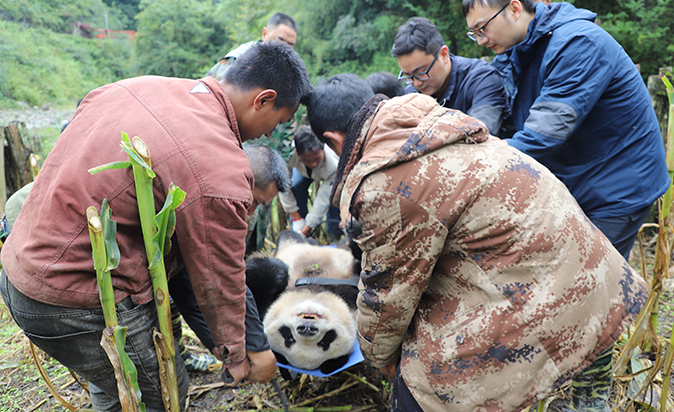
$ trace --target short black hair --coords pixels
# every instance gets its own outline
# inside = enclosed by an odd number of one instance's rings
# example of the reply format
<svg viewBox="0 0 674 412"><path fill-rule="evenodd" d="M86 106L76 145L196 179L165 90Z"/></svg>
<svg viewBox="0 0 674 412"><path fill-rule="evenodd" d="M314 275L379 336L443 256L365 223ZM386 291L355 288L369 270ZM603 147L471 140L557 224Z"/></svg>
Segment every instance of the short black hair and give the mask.
<svg viewBox="0 0 674 412"><path fill-rule="evenodd" d="M464 17L477 5L499 9L505 7L511 0L462 0L462 12ZM522 4L526 12L531 13L535 13L535 6L536 0L519 0Z"/></svg>
<svg viewBox="0 0 674 412"><path fill-rule="evenodd" d="M268 21L266 25L267 29L272 29L277 27L282 24L287 26L293 29L297 34L297 25L294 19L290 16L284 13L275 13Z"/></svg>
<svg viewBox="0 0 674 412"><path fill-rule="evenodd" d="M305 65L297 53L287 44L281 41L272 41L268 42L255 42L244 54L237 58L236 64L231 66L225 75L223 81L246 91L259 87L276 91L277 95L274 101L274 108L277 109L297 106L301 98L311 92L312 86Z"/></svg>
<svg viewBox="0 0 674 412"><path fill-rule="evenodd" d="M328 131L346 132L349 122L355 114L374 94L369 85L355 74L344 73L335 75L318 83L313 92L304 101L307 106L307 113L312 130L321 142L327 143L324 133Z"/></svg>
<svg viewBox="0 0 674 412"><path fill-rule="evenodd" d="M243 149L249 159L253 173L255 187L263 190L267 190L272 182L276 183L279 192L284 193L290 188L290 177L286 163L280 153L273 149L265 145L257 144L244 144Z"/></svg>
<svg viewBox="0 0 674 412"><path fill-rule="evenodd" d="M381 71L379 72L373 73L365 77L365 81L372 89L375 94L383 94L390 98L403 95L405 94L405 90L403 86L396 76L389 72Z"/></svg>
<svg viewBox="0 0 674 412"><path fill-rule="evenodd" d="M416 50L421 50L427 54L434 55L445 45L444 39L435 25L429 19L421 17L413 17L399 27L391 51L392 56L396 57L409 54Z"/></svg>
<svg viewBox="0 0 674 412"><path fill-rule="evenodd" d="M323 144L315 135L309 126L301 126L297 131L294 136L294 143L298 156L308 152L314 152L318 150L323 150Z"/></svg>

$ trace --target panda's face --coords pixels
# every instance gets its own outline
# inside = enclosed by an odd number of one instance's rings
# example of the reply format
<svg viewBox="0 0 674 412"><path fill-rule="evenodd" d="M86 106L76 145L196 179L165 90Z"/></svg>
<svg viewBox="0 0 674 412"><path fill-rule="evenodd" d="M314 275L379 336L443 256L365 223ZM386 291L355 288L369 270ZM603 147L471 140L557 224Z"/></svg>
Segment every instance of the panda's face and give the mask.
<svg viewBox="0 0 674 412"><path fill-rule="evenodd" d="M353 313L341 297L331 292L314 293L308 290L296 290L285 291L271 306L264 320L264 328L269 340L272 350L284 356L291 365L301 369L312 370L317 369L326 361L350 354L355 343L356 335L356 327Z"/></svg>

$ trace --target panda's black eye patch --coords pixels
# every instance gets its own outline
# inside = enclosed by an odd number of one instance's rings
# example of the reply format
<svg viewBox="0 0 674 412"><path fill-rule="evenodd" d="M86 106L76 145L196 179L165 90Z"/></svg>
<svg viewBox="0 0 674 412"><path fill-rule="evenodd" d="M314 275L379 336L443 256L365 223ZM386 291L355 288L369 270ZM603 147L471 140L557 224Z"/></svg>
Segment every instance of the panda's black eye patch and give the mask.
<svg viewBox="0 0 674 412"><path fill-rule="evenodd" d="M321 341L317 343L317 346L321 347L324 351L328 350L332 342L334 342L337 338L337 332L334 330L329 330L325 335Z"/></svg>
<svg viewBox="0 0 674 412"><path fill-rule="evenodd" d="M286 348L290 348L295 342L295 340L292 334L291 329L287 326L283 326L277 330L279 331L279 332L284 339L284 344Z"/></svg>

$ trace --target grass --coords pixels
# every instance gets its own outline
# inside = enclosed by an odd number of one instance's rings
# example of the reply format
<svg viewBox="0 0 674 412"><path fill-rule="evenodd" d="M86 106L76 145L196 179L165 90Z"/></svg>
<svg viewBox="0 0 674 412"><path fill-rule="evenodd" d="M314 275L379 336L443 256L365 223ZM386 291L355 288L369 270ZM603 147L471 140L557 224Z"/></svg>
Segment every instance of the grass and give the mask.
<svg viewBox="0 0 674 412"><path fill-rule="evenodd" d="M23 101L32 106L40 106L44 104L71 104L81 98L92 89L128 76L126 65L131 52L131 43L127 41L86 39L68 34L63 34L40 28L26 28L19 23L0 20L0 63L0 108L16 108L16 101Z"/></svg>
<svg viewBox="0 0 674 412"><path fill-rule="evenodd" d="M28 341L18 327L12 320L4 304L0 304L0 412L19 411L31 411L35 410L44 411L64 412L68 411L52 397L33 363L28 345ZM72 390L63 386L71 382L72 378L67 369L46 355L42 362L56 388L60 388L62 395L75 399L79 398L82 388Z"/></svg>

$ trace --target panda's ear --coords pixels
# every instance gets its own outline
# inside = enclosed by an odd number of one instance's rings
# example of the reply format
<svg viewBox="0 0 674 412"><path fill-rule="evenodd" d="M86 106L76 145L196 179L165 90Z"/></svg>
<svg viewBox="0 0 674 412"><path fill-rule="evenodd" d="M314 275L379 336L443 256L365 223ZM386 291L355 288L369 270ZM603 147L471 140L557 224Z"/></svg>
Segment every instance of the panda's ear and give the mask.
<svg viewBox="0 0 674 412"><path fill-rule="evenodd" d="M282 248L283 245L287 243L291 243L304 244L308 243L308 242L304 235L290 229L287 229L280 232L277 237L277 251Z"/></svg>
<svg viewBox="0 0 674 412"><path fill-rule="evenodd" d="M279 366L279 370L283 379L287 381L291 381L297 378L300 375L296 372ZM273 351L273 353L279 363L286 365L290 365L285 356L277 352Z"/></svg>
<svg viewBox="0 0 674 412"><path fill-rule="evenodd" d="M346 354L337 358L331 359L323 362L319 368L320 371L325 374L328 375L332 373L338 369L344 366L349 361L350 354Z"/></svg>

